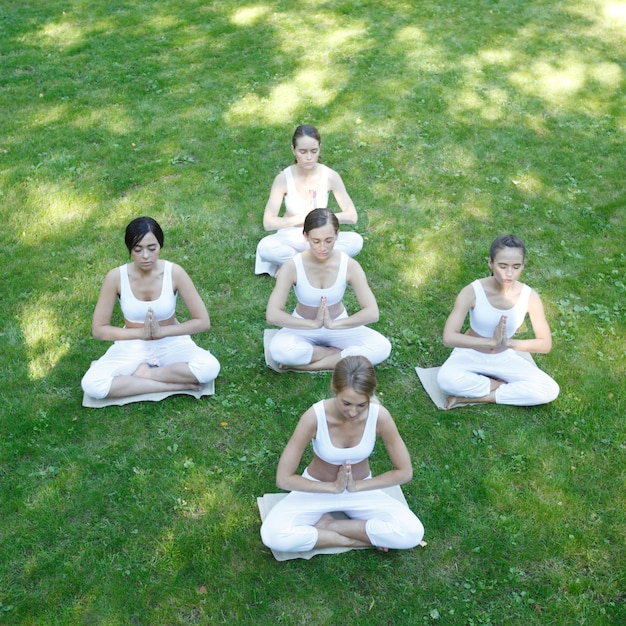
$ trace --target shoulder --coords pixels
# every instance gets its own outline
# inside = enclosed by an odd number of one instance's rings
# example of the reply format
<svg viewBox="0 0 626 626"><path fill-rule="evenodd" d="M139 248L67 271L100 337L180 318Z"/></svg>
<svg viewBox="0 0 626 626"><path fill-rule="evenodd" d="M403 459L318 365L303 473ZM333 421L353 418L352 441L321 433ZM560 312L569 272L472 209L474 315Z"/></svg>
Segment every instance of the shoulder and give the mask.
<svg viewBox="0 0 626 626"><path fill-rule="evenodd" d="M322 163L320 164L321 172L325 174L330 182L337 181L341 181L341 177L338 172L326 165Z"/></svg>
<svg viewBox="0 0 626 626"><path fill-rule="evenodd" d="M341 253L344 257L344 262L346 263L347 270L349 276L353 272L357 272L360 274L364 275L364 271L361 266L357 260L351 257L342 251ZM347 260L345 260L345 257L347 257Z"/></svg>
<svg viewBox="0 0 626 626"><path fill-rule="evenodd" d="M123 266L116 267L108 271L103 282L103 286L108 286L113 285L118 286L120 285L122 268L127 268L127 265L121 265Z"/></svg>
<svg viewBox="0 0 626 626"><path fill-rule="evenodd" d="M394 420L390 413L383 405L379 405L378 411L377 424L377 430L378 434L383 435L387 433L397 432L397 428Z"/></svg>
<svg viewBox="0 0 626 626"><path fill-rule="evenodd" d="M193 286L193 282L191 278L188 274L183 267L175 263L165 261L164 272L166 272L168 265L171 269L171 274L172 284L175 291L182 287L189 286Z"/></svg>
<svg viewBox="0 0 626 626"><path fill-rule="evenodd" d="M305 438L309 439L314 437L317 431L317 415L315 409L315 404L302 414L297 425L296 430L305 435Z"/></svg>
<svg viewBox="0 0 626 626"><path fill-rule="evenodd" d="M534 307L543 307L542 301L540 296L535 290L531 288L527 285L523 285L522 289L522 293L524 293L524 289L526 289L528 293L528 304L529 308Z"/></svg>
<svg viewBox="0 0 626 626"><path fill-rule="evenodd" d="M457 303L459 304L468 305L468 308L472 308L474 306L476 294L474 283L470 283L461 289L457 297ZM478 281L483 287L484 291L484 286Z"/></svg>
<svg viewBox="0 0 626 626"><path fill-rule="evenodd" d="M286 189L287 183L287 174L286 174L289 169L289 167L283 170L276 175L274 179L272 187L276 189L278 188L282 188Z"/></svg>

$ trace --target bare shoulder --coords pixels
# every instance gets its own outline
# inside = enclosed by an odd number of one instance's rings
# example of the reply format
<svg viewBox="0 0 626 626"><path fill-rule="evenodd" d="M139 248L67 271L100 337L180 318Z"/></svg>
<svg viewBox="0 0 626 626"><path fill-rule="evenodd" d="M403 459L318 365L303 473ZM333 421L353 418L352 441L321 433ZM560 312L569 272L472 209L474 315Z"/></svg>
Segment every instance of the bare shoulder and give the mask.
<svg viewBox="0 0 626 626"><path fill-rule="evenodd" d="M384 406L380 405L379 408L377 423L377 433L384 438L387 436L396 436L398 432L397 426L393 418L388 410Z"/></svg>
<svg viewBox="0 0 626 626"><path fill-rule="evenodd" d="M107 287L109 288L113 287L119 292L121 278L121 272L120 267L116 267L108 271L103 282L103 287Z"/></svg>
<svg viewBox="0 0 626 626"><path fill-rule="evenodd" d="M281 170L275 177L273 182L273 186L277 188L283 188L286 190L287 185L287 181L285 172L287 168L285 170Z"/></svg>
<svg viewBox="0 0 626 626"><path fill-rule="evenodd" d="M288 283L290 286L296 283L297 275L295 263L293 259L289 259L282 265L276 277L276 285Z"/></svg>
<svg viewBox="0 0 626 626"><path fill-rule="evenodd" d="M372 398L372 403L375 403L379 405L378 412L378 421L381 422L394 422L394 421L389 411L381 404L376 400Z"/></svg>
<svg viewBox="0 0 626 626"><path fill-rule="evenodd" d="M353 258L349 256L347 263L347 278L348 282L356 278L361 278L365 276L364 270L363 270L361 265Z"/></svg>
<svg viewBox="0 0 626 626"><path fill-rule="evenodd" d="M475 304L475 293L474 288L472 284L469 284L463 287L457 296L455 305L461 306L468 309L473 308Z"/></svg>
<svg viewBox="0 0 626 626"><path fill-rule="evenodd" d="M296 428L296 431L304 435L308 439L312 438L315 436L317 429L317 417L313 406L312 406L304 412L300 418Z"/></svg>
<svg viewBox="0 0 626 626"><path fill-rule="evenodd" d="M538 309L543 310L543 305L542 300L539 294L533 289L529 287L530 291L528 305L529 310Z"/></svg>

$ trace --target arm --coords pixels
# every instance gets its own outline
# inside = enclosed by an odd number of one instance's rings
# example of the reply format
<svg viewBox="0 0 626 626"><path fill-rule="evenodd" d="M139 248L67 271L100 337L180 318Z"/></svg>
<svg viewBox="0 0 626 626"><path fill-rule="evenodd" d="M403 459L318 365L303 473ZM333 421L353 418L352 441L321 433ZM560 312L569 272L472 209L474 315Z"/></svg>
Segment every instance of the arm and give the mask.
<svg viewBox="0 0 626 626"><path fill-rule="evenodd" d="M148 324L137 328L125 328L113 326L111 324L112 313L117 300L120 288L120 272L118 267L108 272L103 282L95 309L92 321L92 335L95 339L108 341L129 340L138 339L147 340L151 338L150 326Z"/></svg>
<svg viewBox="0 0 626 626"><path fill-rule="evenodd" d="M332 319L326 314L324 318L324 327L331 329L339 329L352 328L371 323L377 322L379 318L379 311L376 299L368 284L365 274L358 262L353 259L349 259L346 279L348 284L350 284L355 294L360 307L359 311L345 318L337 319Z"/></svg>
<svg viewBox="0 0 626 626"><path fill-rule="evenodd" d="M535 337L534 339L509 339L507 343L507 347L524 352L537 353L549 353L552 346L552 341L550 328L546 318L542 302L538 294L533 290L530 295L528 307L528 312Z"/></svg>
<svg viewBox="0 0 626 626"><path fill-rule="evenodd" d="M304 452L310 441L316 435L317 427L317 419L313 408L311 407L301 417L279 460L276 477L277 488L290 491L299 491L315 493L339 493L345 489L345 475L342 484L337 484L337 481L333 482L312 481L301 476L296 473Z"/></svg>
<svg viewBox="0 0 626 626"><path fill-rule="evenodd" d="M364 491L378 489L407 483L412 479L413 471L410 457L407 447L399 433L396 424L387 410L381 405L379 412L377 427L377 433L382 438L392 463L393 469L370 479L353 481L348 486L348 491Z"/></svg>
<svg viewBox="0 0 626 626"><path fill-rule="evenodd" d="M347 191L340 175L329 167L329 188L333 193L341 212L336 214L340 224L348 224L353 225L357 223L358 217L356 209L352 200Z"/></svg>
<svg viewBox="0 0 626 626"><path fill-rule="evenodd" d="M268 324L289 328L300 329L311 329L320 328L322 324L321 319L301 319L293 316L285 311L286 302L292 287L296 281L296 271L294 262L290 258L281 268L276 277L276 283L268 301L266 309L266 320Z"/></svg>
<svg viewBox="0 0 626 626"><path fill-rule="evenodd" d="M495 348L501 344L502 323L497 326L494 330L494 336L487 338L470 333L462 333L461 330L464 322L469 312L475 305L475 295L472 285L466 285L458 295L452 310L446 321L443 332L443 344L447 347L457 347L490 350Z"/></svg>
<svg viewBox="0 0 626 626"><path fill-rule="evenodd" d="M280 172L275 178L270 191L270 195L265 208L263 219L263 226L266 231L275 230L292 226L302 226L305 218L301 215L297 216L289 215L279 216L280 211L284 197L287 192L286 178L284 172Z"/></svg>
<svg viewBox="0 0 626 626"><path fill-rule="evenodd" d="M177 323L164 325L157 328L157 332L154 336L155 339L166 337L196 334L201 332L208 331L210 327L210 318L206 307L193 282L184 269L177 264L173 264L172 269L172 283L174 291L178 292L189 312L191 319L179 324Z"/></svg>

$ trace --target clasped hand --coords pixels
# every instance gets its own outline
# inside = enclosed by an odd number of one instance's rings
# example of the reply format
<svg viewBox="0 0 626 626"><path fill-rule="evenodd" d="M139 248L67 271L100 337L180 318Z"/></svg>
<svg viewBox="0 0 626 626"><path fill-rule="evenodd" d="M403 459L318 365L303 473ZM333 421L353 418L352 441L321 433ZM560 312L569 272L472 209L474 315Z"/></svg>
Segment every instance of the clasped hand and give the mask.
<svg viewBox="0 0 626 626"><path fill-rule="evenodd" d="M161 327L152 309L149 308L144 321L143 332L143 340L150 340L159 339L161 336Z"/></svg>
<svg viewBox="0 0 626 626"><path fill-rule="evenodd" d="M334 320L331 318L329 310L326 303L326 297L322 295L320 302L320 306L317 311L316 320L317 328L321 328L332 329L334 326Z"/></svg>
<svg viewBox="0 0 626 626"><path fill-rule="evenodd" d="M494 348L508 348L507 323L507 317L503 315L500 319L499 324L495 327L492 339L494 343Z"/></svg>
<svg viewBox="0 0 626 626"><path fill-rule="evenodd" d="M338 493L340 493L347 490L349 492L356 491L356 482L353 478L351 470L351 461L347 461L339 468L335 484Z"/></svg>

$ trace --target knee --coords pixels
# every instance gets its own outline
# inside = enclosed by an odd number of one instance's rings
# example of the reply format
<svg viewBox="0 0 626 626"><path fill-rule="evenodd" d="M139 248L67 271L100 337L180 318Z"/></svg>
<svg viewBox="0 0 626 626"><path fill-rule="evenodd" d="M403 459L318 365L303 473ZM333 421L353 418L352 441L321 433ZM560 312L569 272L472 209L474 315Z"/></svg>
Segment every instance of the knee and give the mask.
<svg viewBox="0 0 626 626"><path fill-rule="evenodd" d="M317 540L317 530L313 527L300 527L296 529L290 529L272 526L264 522L261 527L261 538L264 545L273 550L285 552L301 552L311 550L314 546Z"/></svg>
<svg viewBox="0 0 626 626"><path fill-rule="evenodd" d="M379 349L381 358L379 362L385 360L390 356L392 348L391 342L385 337L381 336L380 348Z"/></svg>
<svg viewBox="0 0 626 626"><path fill-rule="evenodd" d="M84 393L88 396L95 399L102 399L106 398L110 390L112 378L108 377L103 377L94 375L93 368L90 368L86 374L83 377L81 381L81 387Z"/></svg>
<svg viewBox="0 0 626 626"><path fill-rule="evenodd" d="M548 380L546 382L545 387L544 398L544 403L548 403L554 401L558 396L560 392L560 388L558 384L551 378L547 376Z"/></svg>
<svg viewBox="0 0 626 626"><path fill-rule="evenodd" d="M257 245L257 251L256 249L258 255L263 258L267 255L269 250L271 250L271 238L270 240L271 234L261 239Z"/></svg>
<svg viewBox="0 0 626 626"><path fill-rule="evenodd" d="M381 335L372 351L370 358L372 364L376 365L386 360L390 355L392 347L390 341L385 337Z"/></svg>
<svg viewBox="0 0 626 626"><path fill-rule="evenodd" d="M271 357L278 363L284 365L305 365L311 362L313 351L313 347L305 343L301 345L284 342L272 341L269 350Z"/></svg>
<svg viewBox="0 0 626 626"><path fill-rule="evenodd" d="M451 376L449 368L446 368L444 363L437 373L437 383L440 388L445 392L452 393L454 389L458 384L458 376Z"/></svg>
<svg viewBox="0 0 626 626"><path fill-rule="evenodd" d="M345 237L345 244L346 252L349 256L353 257L359 254L362 249L363 245L363 237L359 233L353 232L345 232L341 234Z"/></svg>
<svg viewBox="0 0 626 626"><path fill-rule="evenodd" d="M410 549L416 547L421 542L424 535L424 528L421 522L412 512L407 510L406 514L393 521L375 520L368 520L366 527L366 531L373 545L380 547L384 547L394 549Z"/></svg>
<svg viewBox="0 0 626 626"><path fill-rule="evenodd" d="M188 363L189 369L201 385L216 379L220 371L221 367L219 361L208 351L200 358L194 359Z"/></svg>

